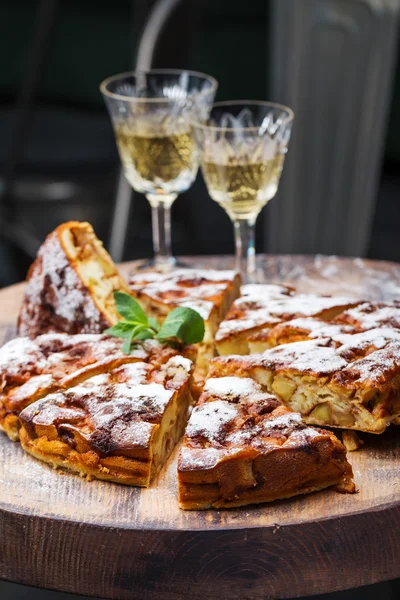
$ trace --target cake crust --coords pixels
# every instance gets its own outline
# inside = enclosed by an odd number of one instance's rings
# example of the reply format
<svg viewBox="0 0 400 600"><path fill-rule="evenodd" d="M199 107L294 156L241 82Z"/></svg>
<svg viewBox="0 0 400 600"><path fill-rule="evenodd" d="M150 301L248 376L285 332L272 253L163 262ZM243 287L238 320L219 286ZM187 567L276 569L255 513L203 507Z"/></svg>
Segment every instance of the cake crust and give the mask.
<svg viewBox="0 0 400 600"><path fill-rule="evenodd" d="M182 509L198 509L234 507L285 498L318 490L335 485L340 492L355 492L351 466L347 462L345 448L331 432L307 427L303 422L300 415L291 411L275 396L264 392L259 384L248 378L230 377L208 378L202 395L189 420L179 458L178 475L179 503Z"/></svg>

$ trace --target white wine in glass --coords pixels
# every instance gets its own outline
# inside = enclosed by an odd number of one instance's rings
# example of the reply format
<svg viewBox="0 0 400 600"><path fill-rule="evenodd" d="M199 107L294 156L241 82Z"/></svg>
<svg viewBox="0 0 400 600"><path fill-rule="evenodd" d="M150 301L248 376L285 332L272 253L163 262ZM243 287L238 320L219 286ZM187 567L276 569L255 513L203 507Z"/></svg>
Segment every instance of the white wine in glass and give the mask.
<svg viewBox="0 0 400 600"><path fill-rule="evenodd" d="M105 80L100 87L112 120L118 148L125 175L132 188L146 195L152 209L154 260L146 264L164 270L170 268L177 263L172 254L170 209L178 195L190 188L197 174L199 163L198 149L194 143L191 124L192 118L203 122L207 119L217 88L217 80L207 75L190 71L160 69L143 72L120 74Z"/></svg>
<svg viewBox="0 0 400 600"><path fill-rule="evenodd" d="M241 274L244 282L254 282L256 273L255 246L255 225L258 215L262 209L276 194L289 142L294 113L288 107L266 102L239 101L215 103L207 123L193 122L193 128L195 139L201 154L201 169L211 198L221 205L228 214L234 225L236 256L236 268Z"/></svg>

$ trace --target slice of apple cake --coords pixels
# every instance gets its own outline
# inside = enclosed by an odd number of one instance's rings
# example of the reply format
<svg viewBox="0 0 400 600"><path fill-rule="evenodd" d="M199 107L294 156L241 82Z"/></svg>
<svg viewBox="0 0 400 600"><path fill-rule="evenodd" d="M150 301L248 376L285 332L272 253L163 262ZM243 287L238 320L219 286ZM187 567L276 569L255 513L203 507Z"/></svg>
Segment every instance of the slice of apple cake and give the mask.
<svg viewBox="0 0 400 600"><path fill-rule="evenodd" d="M377 328L354 334L344 333L333 336L289 343L269 349L261 354L221 357L211 360L210 376L228 376L235 375L252 378L263 386L265 390L275 393L292 409L301 413L307 423L358 430L374 433L382 433L390 423L400 416L400 331L392 328Z"/></svg>
<svg viewBox="0 0 400 600"><path fill-rule="evenodd" d="M334 486L340 491L355 492L351 466L347 461L345 448L331 432L305 426L299 413L290 411L277 397L263 391L260 385L251 379L228 376L207 379L201 398L192 412L186 431L178 462L178 487L180 507L184 509L200 509L233 507L285 498Z"/></svg>
<svg viewBox="0 0 400 600"><path fill-rule="evenodd" d="M50 394L25 408L20 415L21 424L20 439L24 450L41 460L54 466L71 470L85 476L139 486L148 486L154 476L164 464L182 434L187 421L192 400L190 390L192 361L177 354L160 365L141 362L123 365L109 372L94 376L76 386Z"/></svg>
<svg viewBox="0 0 400 600"><path fill-rule="evenodd" d="M104 248L102 242L98 239L89 223L71 221L58 226L46 239L40 248L36 259L28 271L27 284L18 321L18 335L32 337L52 331L74 334L79 333L101 333L108 327L115 324L118 319L113 292L118 290L129 293L128 287L120 276L111 258Z"/></svg>
<svg viewBox="0 0 400 600"><path fill-rule="evenodd" d="M147 313L162 322L170 310L177 307L188 307L197 311L203 318L205 322L205 334L203 342L199 345L199 354L197 366L204 371L208 363L208 359L214 356L214 345L215 335L221 321L225 316L234 300L238 297L240 290L240 275L233 271L225 270L220 271L209 269L177 269L169 273L137 273L131 276L129 282L130 292L139 302Z"/></svg>

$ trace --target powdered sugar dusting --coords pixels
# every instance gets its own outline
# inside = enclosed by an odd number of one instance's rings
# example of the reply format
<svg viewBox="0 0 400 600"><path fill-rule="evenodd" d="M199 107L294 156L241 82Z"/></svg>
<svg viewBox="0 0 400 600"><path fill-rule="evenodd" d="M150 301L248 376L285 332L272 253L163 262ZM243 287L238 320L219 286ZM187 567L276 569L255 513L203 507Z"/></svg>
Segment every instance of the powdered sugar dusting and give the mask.
<svg viewBox="0 0 400 600"><path fill-rule="evenodd" d="M237 409L226 401L220 400L215 401L196 406L193 410L186 431L186 437L192 437L201 436L211 441L217 441L225 427L233 421L237 417L238 413Z"/></svg>
<svg viewBox="0 0 400 600"><path fill-rule="evenodd" d="M219 306L227 289L231 286L236 276L233 271L222 271L202 269L179 269L167 274L155 273L136 274L131 276L129 284L131 289L134 293L143 294L157 302L172 307L181 306L195 309L206 320L208 320L215 306Z"/></svg>
<svg viewBox="0 0 400 600"><path fill-rule="evenodd" d="M253 394L261 391L261 387L251 379L247 378L233 377L222 377L220 378L211 378L207 380L204 387L204 391L225 400L231 397L236 397L241 396L242 398L247 398Z"/></svg>
<svg viewBox="0 0 400 600"><path fill-rule="evenodd" d="M59 240L59 235L56 230L46 240L39 250L38 255L29 279L26 289L20 316L19 331L20 335L30 335L41 330L44 312L49 310L47 305L51 305L50 320L46 325L49 330L55 326L57 317L64 320L63 328L67 331L73 331L77 322L81 322L83 331L99 333L105 328L104 318L96 306L87 289L79 278L69 260Z"/></svg>
<svg viewBox="0 0 400 600"><path fill-rule="evenodd" d="M298 372L319 373L326 374L333 373L347 366L347 361L337 354L335 349L320 344L327 343L327 340L318 340L318 342L311 340L310 341L296 342L280 346L267 350L262 355L254 355L250 357L250 363L254 366L259 366L275 368L283 368Z"/></svg>
<svg viewBox="0 0 400 600"><path fill-rule="evenodd" d="M335 308L345 308L352 302L349 298L337 297L326 297L313 294L297 294L286 288L286 293L282 292L279 286L254 284L242 287L242 296L234 302L225 320L221 323L216 336L216 341L221 341L235 333L245 332L254 328L262 326L272 326L281 322L298 317L318 316L318 315Z"/></svg>
<svg viewBox="0 0 400 600"><path fill-rule="evenodd" d="M34 403L21 413L22 420L27 422L54 424L59 428L71 422L68 417L68 410L79 410L79 420L74 424L90 442L94 449L104 454L112 453L116 448L147 447L156 424L161 422L165 410L176 392L166 387L163 383L152 381L154 376L153 369L148 365L141 362L120 367L110 372L94 376L79 384L64 391L60 391ZM167 379L168 364L160 369ZM179 364L175 368L186 373L186 380L189 375ZM65 417L66 423L62 423ZM169 362L173 362L173 357Z"/></svg>
<svg viewBox="0 0 400 600"><path fill-rule="evenodd" d="M337 317L337 321L353 322L359 328L364 330L371 329L382 326L388 326L400 329L400 305L394 302L385 304L378 302L366 302L356 307L349 309Z"/></svg>

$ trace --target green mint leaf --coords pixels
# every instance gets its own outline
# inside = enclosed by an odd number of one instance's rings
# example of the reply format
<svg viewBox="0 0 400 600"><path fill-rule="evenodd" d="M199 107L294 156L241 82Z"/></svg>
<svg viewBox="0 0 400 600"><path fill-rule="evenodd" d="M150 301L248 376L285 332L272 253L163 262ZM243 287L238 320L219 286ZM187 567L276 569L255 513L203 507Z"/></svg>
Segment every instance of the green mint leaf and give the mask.
<svg viewBox="0 0 400 600"><path fill-rule="evenodd" d="M119 314L127 321L134 323L140 323L147 326L148 324L148 320L146 315L144 311L138 302L131 296L123 292L116 291L114 293L114 297L116 304L116 309Z"/></svg>
<svg viewBox="0 0 400 600"><path fill-rule="evenodd" d="M133 328L132 324L124 321L120 321L110 328L107 329L102 333L116 337L123 338L128 338L130 335Z"/></svg>
<svg viewBox="0 0 400 600"><path fill-rule="evenodd" d="M186 344L193 343L197 343L203 340L205 331L203 319L197 311L187 307L178 307L169 312L161 327L155 338L159 340L167 340L172 338L176 338Z"/></svg>
<svg viewBox="0 0 400 600"><path fill-rule="evenodd" d="M155 334L155 332L151 329L145 328L147 329L143 329L142 331L135 335L135 340L143 340L150 339L154 338Z"/></svg>
<svg viewBox="0 0 400 600"><path fill-rule="evenodd" d="M160 325L156 318L149 316L148 319L149 326L156 332L158 332L160 329Z"/></svg>
<svg viewBox="0 0 400 600"><path fill-rule="evenodd" d="M126 338L122 346L122 352L125 354L130 354L133 337L133 329L128 337Z"/></svg>

